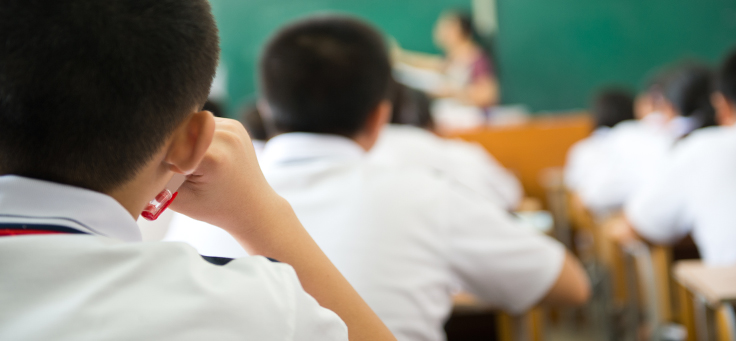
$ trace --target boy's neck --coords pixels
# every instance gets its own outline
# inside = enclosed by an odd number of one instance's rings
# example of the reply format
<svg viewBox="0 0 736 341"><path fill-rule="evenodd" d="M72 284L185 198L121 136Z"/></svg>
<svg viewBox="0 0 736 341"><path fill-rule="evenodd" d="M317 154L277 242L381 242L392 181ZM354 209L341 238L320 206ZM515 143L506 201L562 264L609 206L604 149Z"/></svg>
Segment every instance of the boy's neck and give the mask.
<svg viewBox="0 0 736 341"><path fill-rule="evenodd" d="M172 172L163 166L161 162L151 161L141 169L133 179L106 194L112 197L126 209L130 213L133 218L137 220L141 213L149 202L164 188L172 176ZM159 159L154 156L154 160Z"/></svg>

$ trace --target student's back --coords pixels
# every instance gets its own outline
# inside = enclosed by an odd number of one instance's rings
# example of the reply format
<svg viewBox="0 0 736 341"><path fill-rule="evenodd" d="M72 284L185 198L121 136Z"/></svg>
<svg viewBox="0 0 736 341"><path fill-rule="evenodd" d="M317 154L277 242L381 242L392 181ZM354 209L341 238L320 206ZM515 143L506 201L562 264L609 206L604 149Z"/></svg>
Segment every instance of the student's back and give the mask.
<svg viewBox="0 0 736 341"><path fill-rule="evenodd" d="M736 249L733 244L736 239L736 212L733 208L736 204L736 142L736 129L733 125L736 115L736 54L732 54L726 61L719 75L719 89L713 97L719 108L719 117L727 126L705 128L694 132L678 144L664 166L662 173L632 198L626 205L626 215L638 234L654 243L671 244L691 233L705 262L716 265L729 265L736 264Z"/></svg>
<svg viewBox="0 0 736 341"><path fill-rule="evenodd" d="M606 133L605 140L598 145L594 172L590 172L579 185L578 193L585 204L595 212L604 213L619 210L628 198L662 169L662 164L677 139L659 126L640 121L623 121Z"/></svg>
<svg viewBox="0 0 736 341"><path fill-rule="evenodd" d="M626 206L627 216L638 232L649 241L662 244L673 244L691 232L697 245L703 260L714 265L729 265L736 264L736 248L733 243L736 238L736 194L736 142L736 127L712 127L695 132L676 147L664 168L662 174L636 194Z"/></svg>
<svg viewBox="0 0 736 341"><path fill-rule="evenodd" d="M168 243L137 243L110 230L102 230L108 237L90 235L51 235L0 237L0 271L4 280L0 280L0 340L241 340L245 337L257 340L280 340L294 338L295 333L313 334L330 339L340 339L334 332L340 323L327 317L321 325L314 325L304 328L305 324L317 321L297 317L300 310L307 313L319 308L312 298L304 295L294 270L284 264L274 264L262 257L251 257L235 260L221 268L206 262L189 245ZM44 189L42 193L25 193L26 198L40 200L38 210L26 211L40 223L74 227L85 232L83 224L96 228L107 227L126 228L130 231L137 227L133 218L117 215L102 218L89 214L74 216L80 223L58 222L38 217L56 213L59 207L47 205L57 198ZM4 215L23 211L7 209L17 207L16 192L7 190L8 178L0 182L1 228L11 220ZM89 208L109 215L110 210L104 205L93 205ZM274 308L291 305L297 309ZM246 309L256 304L263 309Z"/></svg>
<svg viewBox="0 0 736 341"><path fill-rule="evenodd" d="M388 165L423 167L444 174L449 178L462 184L478 192L502 208L512 210L518 206L523 196L523 190L520 183L516 177L496 160L480 145L464 141L442 138L427 130L407 125L391 124L385 128L375 147L371 150L370 157L376 163Z"/></svg>
<svg viewBox="0 0 736 341"><path fill-rule="evenodd" d="M365 151L349 139L315 134L292 133L276 137L268 142L261 164L268 181L278 193L288 200L312 237L399 339L414 340L440 340L444 337L442 327L452 308L451 294L461 287L475 294L482 300L496 307L519 313L540 300L558 276L565 252L561 246L536 232L514 224L506 212L469 188L420 167L411 168L375 165L366 158Z"/></svg>
<svg viewBox="0 0 736 341"><path fill-rule="evenodd" d="M632 96L626 91L615 89L609 89L600 92L595 99L591 110L597 127L590 137L576 143L568 152L565 170L565 182L567 187L573 191L581 193L589 190L591 181L608 167L606 158L609 147L611 132L612 128L622 122L634 119L634 102ZM585 203L592 207L590 200L586 195Z"/></svg>
<svg viewBox="0 0 736 341"><path fill-rule="evenodd" d="M708 70L699 66L687 64L676 68L666 74L662 82L662 112L650 115L638 121L627 121L620 123L613 128L607 138L606 148L601 152L605 156L595 175L591 177L579 192L583 201L595 211L618 211L637 191L660 175L672 149L678 141L683 139L694 130L712 125L714 118L713 109L709 103L711 74Z"/></svg>
<svg viewBox="0 0 736 341"><path fill-rule="evenodd" d="M464 141L441 138L431 131L434 126L430 112L430 104L427 95L399 84L395 84L391 124L386 126L375 146L369 154L373 161L387 165L408 165L422 167L441 173L477 191L501 207L512 210L518 206L523 196L523 190L519 181L487 152L480 145Z"/></svg>

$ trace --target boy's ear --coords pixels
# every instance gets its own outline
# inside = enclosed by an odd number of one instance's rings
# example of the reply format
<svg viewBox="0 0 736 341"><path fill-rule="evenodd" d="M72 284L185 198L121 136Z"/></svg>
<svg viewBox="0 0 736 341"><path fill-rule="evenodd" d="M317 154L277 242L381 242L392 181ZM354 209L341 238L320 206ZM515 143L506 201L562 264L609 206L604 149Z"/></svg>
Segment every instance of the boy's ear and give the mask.
<svg viewBox="0 0 736 341"><path fill-rule="evenodd" d="M213 139L215 130L215 119L213 114L208 111L200 111L192 114L176 128L170 139L169 147L164 162L170 166L170 170L176 173L189 174L195 170L203 158Z"/></svg>
<svg viewBox="0 0 736 341"><path fill-rule="evenodd" d="M719 125L724 126L732 126L736 124L736 105L732 102L727 99L721 92L716 92L711 95L711 100L712 104L715 109L716 113L716 120Z"/></svg>

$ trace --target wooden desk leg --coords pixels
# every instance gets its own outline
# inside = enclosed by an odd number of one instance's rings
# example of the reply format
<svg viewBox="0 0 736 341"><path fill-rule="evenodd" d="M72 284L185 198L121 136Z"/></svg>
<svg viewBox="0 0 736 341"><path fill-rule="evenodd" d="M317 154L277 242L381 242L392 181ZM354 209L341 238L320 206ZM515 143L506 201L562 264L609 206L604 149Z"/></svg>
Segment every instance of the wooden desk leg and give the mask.
<svg viewBox="0 0 736 341"><path fill-rule="evenodd" d="M696 341L696 330L694 313L693 308L694 299L692 296L684 286L677 284L678 297L679 305L679 322L685 326L687 333L687 337L686 341Z"/></svg>
<svg viewBox="0 0 736 341"><path fill-rule="evenodd" d="M714 318L712 310L707 305L705 298L700 295L694 294L693 301L697 339L699 341L716 341L715 334Z"/></svg>
<svg viewBox="0 0 736 341"><path fill-rule="evenodd" d="M734 311L732 306L727 304L723 304L715 313L716 324L717 332L717 341L736 341L736 316L734 316Z"/></svg>
<svg viewBox="0 0 736 341"><path fill-rule="evenodd" d="M519 316L513 316L506 313L499 313L497 319L497 324L499 328L499 340L504 341L544 341L544 312L539 308L535 308Z"/></svg>

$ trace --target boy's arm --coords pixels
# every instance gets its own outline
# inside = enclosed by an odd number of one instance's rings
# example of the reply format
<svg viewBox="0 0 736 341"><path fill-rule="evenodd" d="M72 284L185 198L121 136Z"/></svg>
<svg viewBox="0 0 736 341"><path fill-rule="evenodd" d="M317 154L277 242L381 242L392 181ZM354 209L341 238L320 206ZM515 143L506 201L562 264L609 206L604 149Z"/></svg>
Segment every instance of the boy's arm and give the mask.
<svg viewBox="0 0 736 341"><path fill-rule="evenodd" d="M447 207L443 210L445 215L449 215L449 224L445 238L450 244L448 257L455 273L459 276L466 288L480 299L512 313L520 313L538 304L563 305L580 305L586 302L590 294L590 285L587 276L578 262L565 248L562 244L543 234L516 223L508 213L471 191L451 190L443 195Z"/></svg>
<svg viewBox="0 0 736 341"><path fill-rule="evenodd" d="M585 304L591 295L591 291L589 281L586 273L577 258L567 251L563 264L562 269L555 282L540 302L542 305L573 305L577 306Z"/></svg>
<svg viewBox="0 0 736 341"><path fill-rule="evenodd" d="M292 266L295 270L304 289L318 301L320 305L335 312L348 326L349 340L396 340L387 328L324 254L302 226L287 201L278 195L267 183L258 165L250 139L242 125L236 121L227 119L218 119L214 140L198 169L179 190L179 196L171 207L191 217L223 228L236 238L249 253L270 257Z"/></svg>

